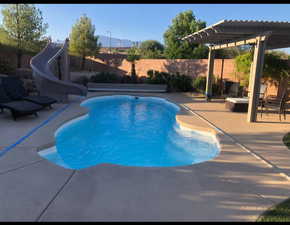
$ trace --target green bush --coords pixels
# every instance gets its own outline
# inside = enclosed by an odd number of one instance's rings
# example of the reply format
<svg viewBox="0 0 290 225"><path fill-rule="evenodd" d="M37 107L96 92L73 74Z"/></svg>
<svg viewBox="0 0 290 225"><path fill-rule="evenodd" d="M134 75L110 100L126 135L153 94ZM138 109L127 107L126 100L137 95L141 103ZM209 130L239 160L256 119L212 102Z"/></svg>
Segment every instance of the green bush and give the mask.
<svg viewBox="0 0 290 225"><path fill-rule="evenodd" d="M215 83L215 81L212 85L212 95L214 96L218 96L220 93L220 84L219 83Z"/></svg>
<svg viewBox="0 0 290 225"><path fill-rule="evenodd" d="M107 72L101 72L95 75L91 76L89 81L91 82L98 83L119 83L121 80L120 76L116 75L118 74Z"/></svg>
<svg viewBox="0 0 290 225"><path fill-rule="evenodd" d="M121 83L133 83L131 76L127 75L123 75L121 81Z"/></svg>
<svg viewBox="0 0 290 225"><path fill-rule="evenodd" d="M138 83L146 83L147 79L147 77L145 76L138 76Z"/></svg>
<svg viewBox="0 0 290 225"><path fill-rule="evenodd" d="M154 70L148 70L147 73L148 79L149 77L151 80L154 75Z"/></svg>
<svg viewBox="0 0 290 225"><path fill-rule="evenodd" d="M162 72L150 70L148 71L147 72L148 77L147 79L147 83L154 84L168 84L169 82L169 80L170 74L165 72Z"/></svg>
<svg viewBox="0 0 290 225"><path fill-rule="evenodd" d="M215 75L213 79L212 88L212 92L213 96L219 96L221 93L221 79L216 77L219 77Z"/></svg>
<svg viewBox="0 0 290 225"><path fill-rule="evenodd" d="M169 92L170 91L192 91L193 89L192 82L192 78L188 76L182 74L176 73L177 74L172 74L164 72L149 70L147 73L148 77L147 79L147 83L154 84L167 84Z"/></svg>
<svg viewBox="0 0 290 225"><path fill-rule="evenodd" d="M83 75L78 77L72 82L76 83L86 86L87 86L88 81L89 83L89 78L87 76Z"/></svg>
<svg viewBox="0 0 290 225"><path fill-rule="evenodd" d="M188 91L192 91L193 89L193 79L191 77L181 74L177 73L170 76L169 85L169 89L175 91L181 91L185 92Z"/></svg>
<svg viewBox="0 0 290 225"><path fill-rule="evenodd" d="M198 77L193 81L193 86L196 91L201 93L205 93L206 85L206 77L200 77L202 76ZM220 79L216 79L214 76L212 83L212 94L213 96L217 96L220 95L221 91L221 88L220 83L221 85Z"/></svg>
<svg viewBox="0 0 290 225"><path fill-rule="evenodd" d="M197 91L203 93L205 92L206 84L206 77L202 77L200 76L196 78L195 79L193 82L193 88Z"/></svg>
<svg viewBox="0 0 290 225"><path fill-rule="evenodd" d="M3 74L12 74L10 73L14 72L14 68L9 64L9 61L2 58L0 58L0 73Z"/></svg>

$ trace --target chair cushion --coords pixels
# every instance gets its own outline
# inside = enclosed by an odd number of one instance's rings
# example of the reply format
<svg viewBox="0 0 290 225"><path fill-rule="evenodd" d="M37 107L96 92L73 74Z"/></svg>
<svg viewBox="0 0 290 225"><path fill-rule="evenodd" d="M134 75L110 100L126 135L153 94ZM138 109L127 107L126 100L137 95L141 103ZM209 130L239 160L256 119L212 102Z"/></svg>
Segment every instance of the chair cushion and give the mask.
<svg viewBox="0 0 290 225"><path fill-rule="evenodd" d="M11 100L5 91L4 87L0 84L0 103L4 103L12 101Z"/></svg>
<svg viewBox="0 0 290 225"><path fill-rule="evenodd" d="M46 96L39 96L35 95L37 96L28 96L23 99L29 101L45 106L50 105L57 102L58 101L53 98Z"/></svg>
<svg viewBox="0 0 290 225"><path fill-rule="evenodd" d="M249 98L247 97L245 98L226 98L225 101L226 101L239 104L248 104L249 100Z"/></svg>
<svg viewBox="0 0 290 225"><path fill-rule="evenodd" d="M26 96L26 91L23 85L23 82L19 79L15 77L6 77L4 78L0 78L2 79L2 83L5 90L8 96L13 100L20 100L24 97Z"/></svg>
<svg viewBox="0 0 290 225"><path fill-rule="evenodd" d="M14 102L4 103L0 104L0 107L5 108L11 109L17 112L23 113L39 111L40 110L43 108L42 106L31 102L25 101L12 101Z"/></svg>

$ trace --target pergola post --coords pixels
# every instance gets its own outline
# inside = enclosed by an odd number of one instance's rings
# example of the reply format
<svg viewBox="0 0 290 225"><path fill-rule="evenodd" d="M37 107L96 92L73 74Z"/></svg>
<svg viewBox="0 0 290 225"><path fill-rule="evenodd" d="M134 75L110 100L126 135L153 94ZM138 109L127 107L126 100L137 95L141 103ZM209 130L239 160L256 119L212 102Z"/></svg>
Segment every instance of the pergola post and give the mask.
<svg viewBox="0 0 290 225"><path fill-rule="evenodd" d="M249 89L250 87L249 94L249 101L247 119L248 122L254 122L256 121L257 113L257 108L259 100L260 86L260 81L263 69L264 57L265 48L266 42L261 40L261 38L258 38L257 42L255 45L253 61L252 67L251 69L250 80Z"/></svg>
<svg viewBox="0 0 290 225"><path fill-rule="evenodd" d="M206 81L206 88L205 93L207 102L208 100L209 102L212 96L212 83L213 77L214 61L214 55L215 51L210 48L209 47L208 62L207 78Z"/></svg>

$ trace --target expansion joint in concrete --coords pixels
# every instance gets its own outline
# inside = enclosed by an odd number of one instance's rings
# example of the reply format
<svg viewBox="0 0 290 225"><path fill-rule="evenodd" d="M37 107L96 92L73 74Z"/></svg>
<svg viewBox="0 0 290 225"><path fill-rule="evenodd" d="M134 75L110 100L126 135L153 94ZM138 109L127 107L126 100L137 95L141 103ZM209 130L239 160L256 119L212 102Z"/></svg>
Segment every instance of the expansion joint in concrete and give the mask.
<svg viewBox="0 0 290 225"><path fill-rule="evenodd" d="M43 161L45 159L42 159L32 162L29 163L15 168L0 172L0 176L1 175L11 172L21 169L22 169L35 164Z"/></svg>
<svg viewBox="0 0 290 225"><path fill-rule="evenodd" d="M71 174L70 174L68 178L65 182L56 193L48 203L38 216L35 221L38 222L39 222L41 218L46 211L53 202L62 191L64 188L69 182L73 176L75 174L76 170L73 170Z"/></svg>
<svg viewBox="0 0 290 225"><path fill-rule="evenodd" d="M241 143L235 138L231 135L219 128L212 123L208 120L196 112L185 105L184 104L180 104L184 109L190 112L197 117L205 122L210 126L216 130L216 131L225 135L232 139L233 142L244 150L249 153L256 158L265 164L267 167L272 168L273 168L275 172L276 172L281 176L290 181L290 177L280 168L273 164L269 161L263 157L259 155L252 150Z"/></svg>

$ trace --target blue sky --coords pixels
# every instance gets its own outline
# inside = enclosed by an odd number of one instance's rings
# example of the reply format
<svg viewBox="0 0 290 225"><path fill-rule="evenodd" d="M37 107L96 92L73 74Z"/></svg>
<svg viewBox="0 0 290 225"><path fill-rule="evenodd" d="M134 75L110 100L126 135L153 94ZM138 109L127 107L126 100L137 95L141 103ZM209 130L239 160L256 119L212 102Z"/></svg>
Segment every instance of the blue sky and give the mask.
<svg viewBox="0 0 290 225"><path fill-rule="evenodd" d="M135 41L141 41L150 39L157 40L163 43L163 34L171 23L172 19L180 12L191 9L197 18L207 22L207 26L224 19L263 20L286 21L290 21L290 4L200 4L37 4L43 13L44 19L49 25L47 34L52 36L53 40L63 40L68 37L72 26L80 16L84 13L91 18L96 30L97 35L108 35L107 31L110 31L113 37Z"/></svg>

